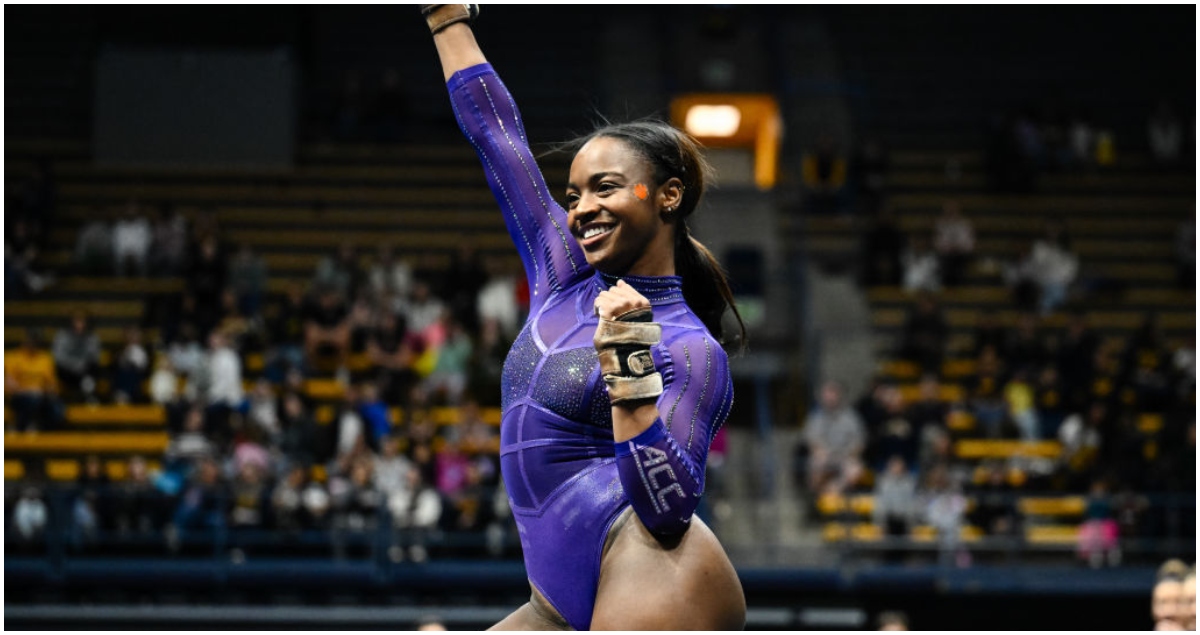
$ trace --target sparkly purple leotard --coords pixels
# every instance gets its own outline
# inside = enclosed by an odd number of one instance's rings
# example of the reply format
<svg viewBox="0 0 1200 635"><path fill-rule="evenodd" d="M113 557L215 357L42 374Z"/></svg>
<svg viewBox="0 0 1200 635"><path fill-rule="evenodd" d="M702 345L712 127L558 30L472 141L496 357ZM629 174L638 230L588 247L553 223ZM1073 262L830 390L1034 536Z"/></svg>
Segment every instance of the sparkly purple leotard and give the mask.
<svg viewBox="0 0 1200 635"><path fill-rule="evenodd" d="M531 314L507 356L502 381L501 470L519 532L529 579L574 629L585 630L590 625L599 575L602 548L613 521L630 504L650 532L677 535L686 529L704 488L704 468L711 439L730 411L733 391L726 354L683 300L680 277L622 277L651 302L655 321L662 323L662 343L652 348L652 358L663 377L664 393L658 398L659 420L639 436L621 443L614 443L611 408L592 341L597 323L593 308L597 293L615 283L616 277L593 271L568 229L567 214L552 198L530 150L516 105L490 65L482 64L455 73L448 82L453 107L462 130L475 147L529 278Z"/></svg>

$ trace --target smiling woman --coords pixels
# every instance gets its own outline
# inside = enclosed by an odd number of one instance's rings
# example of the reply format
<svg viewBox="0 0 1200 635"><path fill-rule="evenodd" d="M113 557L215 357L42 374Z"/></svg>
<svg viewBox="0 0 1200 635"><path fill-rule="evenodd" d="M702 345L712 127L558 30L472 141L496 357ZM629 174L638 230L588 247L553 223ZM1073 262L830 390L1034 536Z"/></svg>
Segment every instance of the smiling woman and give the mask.
<svg viewBox="0 0 1200 635"><path fill-rule="evenodd" d="M527 275L531 292L529 317L506 359L502 383L501 468L519 532L532 591L531 600L493 628L503 629L729 630L744 627L746 604L737 575L714 533L693 513L703 492L708 446L732 407L732 387L720 319L734 303L717 261L688 232L685 220L697 207L710 171L695 140L661 121L610 125L579 140L566 191L567 211L555 203L531 153L517 105L476 44L469 23L477 12L471 5L427 5L422 8L434 37L458 123L477 151Z"/></svg>

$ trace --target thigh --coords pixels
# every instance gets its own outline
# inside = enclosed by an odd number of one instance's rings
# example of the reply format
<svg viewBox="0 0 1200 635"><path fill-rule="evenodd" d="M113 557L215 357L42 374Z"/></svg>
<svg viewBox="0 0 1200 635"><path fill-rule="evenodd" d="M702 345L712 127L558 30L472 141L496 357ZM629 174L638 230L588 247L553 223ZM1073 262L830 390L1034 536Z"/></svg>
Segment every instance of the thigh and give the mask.
<svg viewBox="0 0 1200 635"><path fill-rule="evenodd" d="M635 514L627 510L631 516L614 539L603 560L591 628L595 630L741 630L745 623L745 599L737 574L716 537L698 516L694 516L688 530L678 540L660 541L647 531Z"/></svg>
<svg viewBox="0 0 1200 635"><path fill-rule="evenodd" d="M553 631L572 630L566 623L540 594L537 590L533 589L530 601L520 607L499 622L488 629L494 631Z"/></svg>

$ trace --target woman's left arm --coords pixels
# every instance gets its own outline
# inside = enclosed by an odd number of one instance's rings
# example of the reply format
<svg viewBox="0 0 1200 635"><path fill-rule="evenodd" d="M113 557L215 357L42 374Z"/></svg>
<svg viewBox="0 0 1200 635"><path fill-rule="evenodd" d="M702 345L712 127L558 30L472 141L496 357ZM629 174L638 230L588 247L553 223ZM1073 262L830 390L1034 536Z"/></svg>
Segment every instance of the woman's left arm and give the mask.
<svg viewBox="0 0 1200 635"><path fill-rule="evenodd" d="M611 398L615 449L621 483L635 511L648 530L658 535L677 535L686 530L704 489L706 460L712 438L728 416L734 396L726 353L702 327L669 327L659 339L667 345L659 346L652 340L660 325L637 318L649 316L649 304L621 281L614 289L602 293L596 304L602 321L595 340ZM646 354L652 347L658 355Z"/></svg>

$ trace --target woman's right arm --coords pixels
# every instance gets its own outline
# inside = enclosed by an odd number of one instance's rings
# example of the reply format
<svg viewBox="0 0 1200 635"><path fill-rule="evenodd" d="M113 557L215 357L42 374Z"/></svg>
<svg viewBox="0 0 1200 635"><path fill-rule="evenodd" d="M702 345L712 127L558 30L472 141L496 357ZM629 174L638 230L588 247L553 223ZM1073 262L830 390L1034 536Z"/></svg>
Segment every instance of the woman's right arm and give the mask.
<svg viewBox="0 0 1200 635"><path fill-rule="evenodd" d="M478 152L489 185L502 210L509 233L521 256L531 290L531 308L535 308L552 292L562 288L582 275L590 275L590 269L570 231L566 213L551 195L529 146L519 112L511 95L487 62L467 23L459 22L445 27L433 34L456 117L462 130Z"/></svg>

